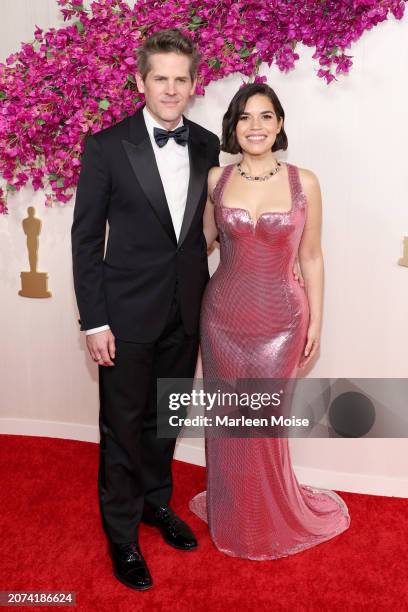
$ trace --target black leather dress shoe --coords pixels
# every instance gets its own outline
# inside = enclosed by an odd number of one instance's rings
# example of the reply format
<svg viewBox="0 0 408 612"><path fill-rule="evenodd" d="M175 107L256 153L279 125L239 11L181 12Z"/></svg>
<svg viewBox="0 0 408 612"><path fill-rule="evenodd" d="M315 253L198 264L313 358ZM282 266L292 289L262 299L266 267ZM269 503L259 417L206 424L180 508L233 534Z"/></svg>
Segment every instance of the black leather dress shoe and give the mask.
<svg viewBox="0 0 408 612"><path fill-rule="evenodd" d="M132 589L143 590L149 589L152 585L152 579L149 570L138 545L136 543L120 544L111 543L111 548L114 576L121 582Z"/></svg>
<svg viewBox="0 0 408 612"><path fill-rule="evenodd" d="M189 551L197 548L198 544L196 539L193 533L187 524L181 519L167 506L161 506L154 509L145 509L142 520L145 524L156 527L159 529L166 543L178 549Z"/></svg>

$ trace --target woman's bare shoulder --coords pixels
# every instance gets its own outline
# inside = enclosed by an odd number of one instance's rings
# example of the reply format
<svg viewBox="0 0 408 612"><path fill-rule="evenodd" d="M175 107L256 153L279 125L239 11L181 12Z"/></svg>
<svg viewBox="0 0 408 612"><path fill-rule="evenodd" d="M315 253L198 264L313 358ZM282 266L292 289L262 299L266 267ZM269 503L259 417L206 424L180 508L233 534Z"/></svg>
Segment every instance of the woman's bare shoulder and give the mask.
<svg viewBox="0 0 408 612"><path fill-rule="evenodd" d="M319 180L316 174L312 170L304 168L298 167L300 183L301 181L302 188L306 195L311 195L311 196L315 195L320 194L320 185Z"/></svg>
<svg viewBox="0 0 408 612"><path fill-rule="evenodd" d="M212 194L221 176L223 170L224 169L218 166L213 166L215 167L210 168L208 175L208 189L210 194Z"/></svg>
<svg viewBox="0 0 408 612"><path fill-rule="evenodd" d="M223 169L223 168L219 166L215 166L209 169L208 178L209 182L216 183L219 179L222 173Z"/></svg>
<svg viewBox="0 0 408 612"><path fill-rule="evenodd" d="M303 184L311 186L319 182L317 175L311 170L306 168L303 168L298 166L299 175L301 180Z"/></svg>

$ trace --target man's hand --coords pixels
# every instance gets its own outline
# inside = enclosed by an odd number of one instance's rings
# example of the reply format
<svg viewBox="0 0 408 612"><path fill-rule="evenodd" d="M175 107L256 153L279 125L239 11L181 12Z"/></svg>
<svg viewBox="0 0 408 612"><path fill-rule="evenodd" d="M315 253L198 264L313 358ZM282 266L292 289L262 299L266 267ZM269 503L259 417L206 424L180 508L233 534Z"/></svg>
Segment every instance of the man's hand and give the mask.
<svg viewBox="0 0 408 612"><path fill-rule="evenodd" d="M110 329L92 334L86 336L86 342L91 358L99 365L108 366L112 366L116 365L112 361L115 357L115 338Z"/></svg>
<svg viewBox="0 0 408 612"><path fill-rule="evenodd" d="M293 271L294 279L299 281L299 286L304 287L305 286L304 281L301 270L298 257L296 257L293 268Z"/></svg>

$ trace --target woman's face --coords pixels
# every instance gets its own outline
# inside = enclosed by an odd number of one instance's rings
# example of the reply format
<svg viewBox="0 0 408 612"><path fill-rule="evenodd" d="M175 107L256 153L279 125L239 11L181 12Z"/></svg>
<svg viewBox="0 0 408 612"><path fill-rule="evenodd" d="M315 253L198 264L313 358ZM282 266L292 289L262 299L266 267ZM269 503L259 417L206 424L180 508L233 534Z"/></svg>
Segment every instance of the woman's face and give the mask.
<svg viewBox="0 0 408 612"><path fill-rule="evenodd" d="M274 143L283 123L283 119L278 120L271 100L266 96L262 94L255 94L247 100L244 110L241 114L236 126L236 136L242 151L255 155L262 155L271 150Z"/></svg>

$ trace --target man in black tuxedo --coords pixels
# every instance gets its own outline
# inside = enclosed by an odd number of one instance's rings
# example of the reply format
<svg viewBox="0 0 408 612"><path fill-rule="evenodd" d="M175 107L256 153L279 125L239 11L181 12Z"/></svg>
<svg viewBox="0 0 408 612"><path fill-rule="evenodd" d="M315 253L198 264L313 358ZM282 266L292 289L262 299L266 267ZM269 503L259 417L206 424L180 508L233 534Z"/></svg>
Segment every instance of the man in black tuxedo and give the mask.
<svg viewBox="0 0 408 612"><path fill-rule="evenodd" d="M198 544L189 527L169 507L172 489L171 464L176 440L157 438L156 378L193 378L198 350L198 328L201 297L208 279L207 248L202 221L206 199L208 170L219 163L219 140L214 134L185 118L183 113L195 89L198 54L192 42L177 30L163 30L151 36L138 51L137 89L145 95L145 107L119 123L87 138L77 192L72 231L73 273L81 327L85 332L90 354L99 367L100 409L100 437L99 497L103 524L109 540L115 576L130 588L145 589L152 585L152 580L138 543L138 524L142 521L158 528L167 543L182 550L193 550ZM104 256L106 221L110 227Z"/></svg>

